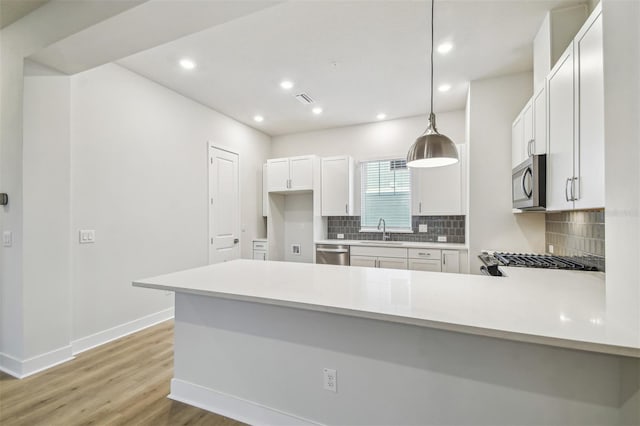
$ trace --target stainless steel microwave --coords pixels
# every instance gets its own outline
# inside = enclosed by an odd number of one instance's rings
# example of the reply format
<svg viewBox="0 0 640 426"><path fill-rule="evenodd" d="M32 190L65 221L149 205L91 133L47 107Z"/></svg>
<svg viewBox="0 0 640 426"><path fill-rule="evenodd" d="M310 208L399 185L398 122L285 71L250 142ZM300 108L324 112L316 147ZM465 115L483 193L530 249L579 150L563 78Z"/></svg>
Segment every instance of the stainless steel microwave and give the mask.
<svg viewBox="0 0 640 426"><path fill-rule="evenodd" d="M512 196L513 208L525 210L545 210L546 206L546 155L533 155L512 170Z"/></svg>

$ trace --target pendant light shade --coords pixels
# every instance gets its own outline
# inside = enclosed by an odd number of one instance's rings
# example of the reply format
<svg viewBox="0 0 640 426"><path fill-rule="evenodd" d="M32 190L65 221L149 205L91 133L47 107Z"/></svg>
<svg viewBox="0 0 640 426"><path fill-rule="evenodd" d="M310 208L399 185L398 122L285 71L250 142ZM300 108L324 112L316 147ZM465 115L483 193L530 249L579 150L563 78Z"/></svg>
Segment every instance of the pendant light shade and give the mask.
<svg viewBox="0 0 640 426"><path fill-rule="evenodd" d="M446 136L441 134L437 131L435 115L433 112L433 55L434 33L434 0L431 1L431 50L430 54L431 62L431 69L430 112L428 120L428 126L424 133L418 137L409 150L407 157L407 167L436 167L454 164L458 162L458 152L456 147L452 140Z"/></svg>

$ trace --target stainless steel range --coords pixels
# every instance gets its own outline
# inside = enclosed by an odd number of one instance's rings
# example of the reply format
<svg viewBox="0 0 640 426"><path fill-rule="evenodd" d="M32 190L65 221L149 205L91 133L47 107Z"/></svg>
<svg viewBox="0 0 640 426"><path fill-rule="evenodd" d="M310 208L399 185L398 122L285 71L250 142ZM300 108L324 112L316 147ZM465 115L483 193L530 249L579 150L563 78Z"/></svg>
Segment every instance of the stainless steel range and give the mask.
<svg viewBox="0 0 640 426"><path fill-rule="evenodd" d="M499 266L516 267L543 268L550 269L582 271L597 271L597 268L586 264L573 257L546 255L497 252L483 252L479 257L483 264L481 267L481 272L486 275L499 276L504 276Z"/></svg>

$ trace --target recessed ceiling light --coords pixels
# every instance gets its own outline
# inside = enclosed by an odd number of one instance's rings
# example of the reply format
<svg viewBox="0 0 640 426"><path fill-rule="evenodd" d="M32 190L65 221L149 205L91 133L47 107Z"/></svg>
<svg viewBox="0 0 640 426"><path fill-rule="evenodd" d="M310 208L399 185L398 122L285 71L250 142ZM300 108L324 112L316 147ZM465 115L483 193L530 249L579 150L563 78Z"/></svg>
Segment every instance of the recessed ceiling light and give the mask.
<svg viewBox="0 0 640 426"><path fill-rule="evenodd" d="M386 114L382 113L378 113L376 117L378 120L382 120L386 118Z"/></svg>
<svg viewBox="0 0 640 426"><path fill-rule="evenodd" d="M260 115L256 115L253 117L254 121L258 122L262 122L264 121L264 117Z"/></svg>
<svg viewBox="0 0 640 426"><path fill-rule="evenodd" d="M449 84L443 84L439 86L438 89L441 92L445 92L450 90L451 89L451 85Z"/></svg>
<svg viewBox="0 0 640 426"><path fill-rule="evenodd" d="M185 58L179 61L180 66L185 69L190 70L194 69L196 67L196 63L193 60Z"/></svg>
<svg viewBox="0 0 640 426"><path fill-rule="evenodd" d="M286 89L284 90L288 90L290 89L294 86L293 82L286 80L285 80L280 83L281 88Z"/></svg>
<svg viewBox="0 0 640 426"><path fill-rule="evenodd" d="M453 47L453 44L450 42L445 42L438 45L437 50L440 54L445 54L451 51Z"/></svg>
<svg viewBox="0 0 640 426"><path fill-rule="evenodd" d="M319 107L316 107L312 109L312 112L317 115L322 113L323 111L323 109Z"/></svg>

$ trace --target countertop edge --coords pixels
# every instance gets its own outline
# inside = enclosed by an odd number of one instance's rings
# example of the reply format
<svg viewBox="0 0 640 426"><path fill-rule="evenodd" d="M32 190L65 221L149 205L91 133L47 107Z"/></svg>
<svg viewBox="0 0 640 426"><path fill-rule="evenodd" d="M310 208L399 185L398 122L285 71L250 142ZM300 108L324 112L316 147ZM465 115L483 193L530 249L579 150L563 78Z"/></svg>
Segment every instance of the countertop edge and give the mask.
<svg viewBox="0 0 640 426"><path fill-rule="evenodd" d="M240 301L287 307L343 315L353 317L377 320L467 334L494 338L525 343L540 344L560 348L636 358L640 358L640 347L623 346L531 334L505 330L487 328L455 323L408 317L376 312L359 310L283 300L221 292L181 288L168 285L156 284L139 281L133 281L132 286L175 292Z"/></svg>

